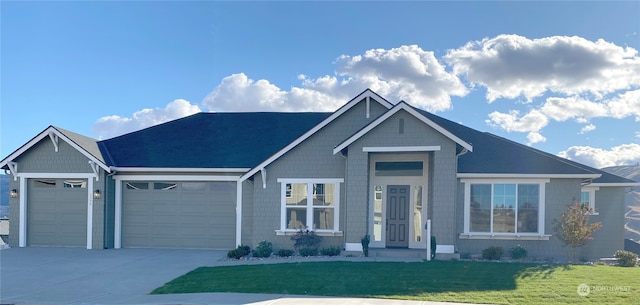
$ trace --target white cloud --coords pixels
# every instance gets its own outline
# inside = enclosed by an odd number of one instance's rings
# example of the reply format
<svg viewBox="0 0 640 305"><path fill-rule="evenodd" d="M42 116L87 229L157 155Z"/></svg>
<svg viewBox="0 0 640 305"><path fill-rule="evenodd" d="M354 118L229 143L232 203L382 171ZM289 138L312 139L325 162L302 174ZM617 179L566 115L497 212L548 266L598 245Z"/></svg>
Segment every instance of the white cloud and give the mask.
<svg viewBox="0 0 640 305"><path fill-rule="evenodd" d="M588 132L592 131L596 129L596 126L592 124L589 124L585 126L580 130L579 134L584 134Z"/></svg>
<svg viewBox="0 0 640 305"><path fill-rule="evenodd" d="M540 109L540 111L550 118L559 121L564 121L571 118L574 118L581 121L589 118L607 116L608 112L607 106L605 104L588 101L575 96L567 98L552 97L547 99Z"/></svg>
<svg viewBox="0 0 640 305"><path fill-rule="evenodd" d="M558 155L565 158L581 163L597 168L601 168L611 166L637 164L640 160L640 144L630 143L632 144L625 144L613 147L608 150L586 146L573 146L564 151L560 152Z"/></svg>
<svg viewBox="0 0 640 305"><path fill-rule="evenodd" d="M500 128L509 132L515 131L516 132L529 132L527 137L529 141L529 145L541 142L545 142L546 138L540 134L540 130L548 125L548 119L544 114L537 110L533 110L521 117L519 117L519 112L514 110L509 113L493 112L489 115L490 120L486 120L486 123L492 126Z"/></svg>
<svg viewBox="0 0 640 305"><path fill-rule="evenodd" d="M314 79L304 75L297 76L301 83L299 87L292 87L289 91L281 89L266 80L253 80L243 73L227 76L203 101L203 105L213 111L332 111L343 105L346 101L366 88L370 88L393 102L404 100L416 106L432 111L439 111L451 108L451 96L465 96L469 91L456 76L446 71L444 66L439 63L432 52L425 51L414 45L390 49L372 49L359 56L342 55L336 59L337 72L335 76L326 75Z"/></svg>
<svg viewBox="0 0 640 305"><path fill-rule="evenodd" d="M480 41L473 41L458 49L450 50L443 59L452 66L456 75L464 75L471 84L487 87L487 99L491 102L499 98L513 99L523 96L529 101L550 91L570 96L588 92L598 98L620 90L627 90L640 85L640 57L635 49L628 47L621 47L600 39L594 42L580 37L555 36L537 39L530 39L516 35L500 35L493 38L486 38Z"/></svg>
<svg viewBox="0 0 640 305"><path fill-rule="evenodd" d="M122 117L115 115L102 117L95 122L92 129L93 133L100 139L106 139L144 128L186 116L200 112L200 108L183 99L176 99L168 104L165 108L144 109L136 112L130 117Z"/></svg>

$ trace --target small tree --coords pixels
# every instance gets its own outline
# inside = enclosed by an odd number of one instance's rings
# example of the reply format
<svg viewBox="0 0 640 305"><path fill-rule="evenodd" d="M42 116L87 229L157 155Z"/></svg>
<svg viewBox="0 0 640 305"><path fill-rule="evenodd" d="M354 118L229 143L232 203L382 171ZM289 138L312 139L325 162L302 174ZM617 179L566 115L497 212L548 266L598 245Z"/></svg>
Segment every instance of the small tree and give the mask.
<svg viewBox="0 0 640 305"><path fill-rule="evenodd" d="M591 236L594 232L602 227L602 223L600 222L589 224L589 217L594 211L587 206L583 205L574 198L573 203L567 206L567 210L561 214L560 220L554 219L555 226L554 224L553 230L558 237L565 245L572 248L572 259L575 259L575 254L576 248L583 246L589 241L593 239Z"/></svg>

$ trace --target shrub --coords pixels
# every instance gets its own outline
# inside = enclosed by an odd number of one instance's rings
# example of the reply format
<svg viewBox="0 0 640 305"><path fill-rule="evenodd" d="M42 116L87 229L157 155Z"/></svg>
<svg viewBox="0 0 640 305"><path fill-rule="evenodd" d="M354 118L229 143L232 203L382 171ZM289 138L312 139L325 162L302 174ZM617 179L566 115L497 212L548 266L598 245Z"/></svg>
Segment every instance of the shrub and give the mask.
<svg viewBox="0 0 640 305"><path fill-rule="evenodd" d="M483 250L482 255L483 259L488 260L499 260L502 256L504 251L502 247L491 246Z"/></svg>
<svg viewBox="0 0 640 305"><path fill-rule="evenodd" d="M431 246L430 244L431 255L430 259L432 260L435 259L437 246L436 238L435 236L431 236Z"/></svg>
<svg viewBox="0 0 640 305"><path fill-rule="evenodd" d="M315 234L315 232L310 230L299 230L295 235L290 238L294 241L294 248L298 249L301 248L316 248L316 251L318 246L322 241L322 237Z"/></svg>
<svg viewBox="0 0 640 305"><path fill-rule="evenodd" d="M589 218L594 212L586 205L582 205L579 201L574 198L573 203L567 206L567 210L561 214L560 220L554 219L554 223L553 230L557 237L559 239L567 246L572 247L572 252L571 256L574 261L576 258L576 248L584 246L589 241L593 239L592 234L602 227L602 222L589 223Z"/></svg>
<svg viewBox="0 0 640 305"><path fill-rule="evenodd" d="M328 248L322 248L320 251L321 254L327 256L336 256L340 254L341 250L339 247L330 247Z"/></svg>
<svg viewBox="0 0 640 305"><path fill-rule="evenodd" d="M298 250L300 256L308 257L306 256L316 256L318 253L318 248L316 247L303 247Z"/></svg>
<svg viewBox="0 0 640 305"><path fill-rule="evenodd" d="M277 251L276 255L280 257L288 257L292 256L295 252L293 250L287 249L281 249Z"/></svg>
<svg viewBox="0 0 640 305"><path fill-rule="evenodd" d="M232 250L230 250L227 254L228 258L239 259L251 253L250 247L245 245L239 245L236 249Z"/></svg>
<svg viewBox="0 0 640 305"><path fill-rule="evenodd" d="M614 257L618 260L617 264L618 266L627 267L632 267L636 265L637 261L638 255L632 252L623 250L619 250L615 252Z"/></svg>
<svg viewBox="0 0 640 305"><path fill-rule="evenodd" d="M268 257L272 254L273 250L272 247L272 243L267 241L261 241L258 245L254 251L254 256L259 257Z"/></svg>
<svg viewBox="0 0 640 305"><path fill-rule="evenodd" d="M509 252L510 256L514 259L523 259L527 257L528 253L527 249L524 246L518 245L515 247L513 247L509 249Z"/></svg>
<svg viewBox="0 0 640 305"><path fill-rule="evenodd" d="M361 244L363 249L363 253L365 257L368 257L369 253L369 247L370 239L370 235L366 234L361 240Z"/></svg>

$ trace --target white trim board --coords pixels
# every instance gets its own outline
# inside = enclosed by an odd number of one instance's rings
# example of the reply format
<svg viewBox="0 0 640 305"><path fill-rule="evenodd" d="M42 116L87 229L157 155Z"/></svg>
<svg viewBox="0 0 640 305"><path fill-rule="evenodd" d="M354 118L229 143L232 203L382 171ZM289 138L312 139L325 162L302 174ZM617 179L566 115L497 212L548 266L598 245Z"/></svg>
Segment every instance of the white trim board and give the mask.
<svg viewBox="0 0 640 305"><path fill-rule="evenodd" d="M109 168L114 171L121 172L182 172L189 173L187 172L208 173L244 173L250 170L250 168L169 168L147 167L115 167L113 166Z"/></svg>
<svg viewBox="0 0 640 305"><path fill-rule="evenodd" d="M240 177L240 181L244 181L285 154L310 137L321 129L326 126L356 105L363 99L367 97L373 97L375 101L376 101L386 108L391 109L393 105L377 94L369 89L368 89L363 92L351 100L332 114L327 118L307 132L273 155L266 160L255 167L245 174Z"/></svg>
<svg viewBox="0 0 640 305"><path fill-rule="evenodd" d="M388 146L386 147L363 147L363 152L421 152L440 151L442 146Z"/></svg>
<svg viewBox="0 0 640 305"><path fill-rule="evenodd" d="M598 174L526 174L510 173L506 174L502 173L458 173L456 178L467 179L491 179L495 178L526 179L539 179L562 178L598 178L602 175Z"/></svg>
<svg viewBox="0 0 640 305"><path fill-rule="evenodd" d="M117 181L208 181L217 182L215 181L237 182L240 176L230 176L198 175L114 175L113 179Z"/></svg>
<svg viewBox="0 0 640 305"><path fill-rule="evenodd" d="M51 134L55 135L59 139L63 140L90 160L97 164L104 170L107 172L112 172L107 165L88 152L88 151L81 147L53 126L50 126L37 135L32 139L1 161L0 162L0 168L6 166L8 162L10 162L14 160L22 154L38 143L42 140L47 137L52 137Z"/></svg>
<svg viewBox="0 0 640 305"><path fill-rule="evenodd" d="M27 213L28 179L47 178L63 179L67 178L76 179L87 179L87 199L86 206L87 210L86 245L86 249L92 249L93 237L93 209L94 197L93 199L94 186L93 182L94 174L90 173L85 174L81 173L20 173L20 187L19 210L18 241L19 247L27 247L27 224L28 220Z"/></svg>
<svg viewBox="0 0 640 305"><path fill-rule="evenodd" d="M416 111L413 107L404 102L401 102L395 106L384 114L344 141L334 148L333 153L335 155L350 145L386 120L401 110L404 110L416 118L458 144L470 151L473 151L472 145L464 141L455 135Z"/></svg>

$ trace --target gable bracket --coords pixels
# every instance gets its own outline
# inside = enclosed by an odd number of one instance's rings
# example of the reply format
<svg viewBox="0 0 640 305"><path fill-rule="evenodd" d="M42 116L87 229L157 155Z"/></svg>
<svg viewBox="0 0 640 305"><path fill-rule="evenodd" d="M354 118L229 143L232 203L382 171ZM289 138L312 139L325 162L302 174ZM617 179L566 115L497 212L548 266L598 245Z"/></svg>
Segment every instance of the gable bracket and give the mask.
<svg viewBox="0 0 640 305"><path fill-rule="evenodd" d="M50 131L48 134L48 135L52 142L54 146L55 152L58 152L58 147L59 139L58 135L53 132Z"/></svg>
<svg viewBox="0 0 640 305"><path fill-rule="evenodd" d="M14 181L17 181L18 173L18 163L16 162L8 162L7 164L12 175L13 175Z"/></svg>
<svg viewBox="0 0 640 305"><path fill-rule="evenodd" d="M89 160L88 162L95 176L96 181L99 181L99 165L93 161Z"/></svg>
<svg viewBox="0 0 640 305"><path fill-rule="evenodd" d="M260 169L261 176L262 180L262 183L263 189L266 189L266 167L265 169L264 167Z"/></svg>

